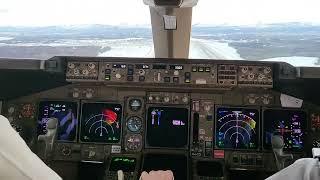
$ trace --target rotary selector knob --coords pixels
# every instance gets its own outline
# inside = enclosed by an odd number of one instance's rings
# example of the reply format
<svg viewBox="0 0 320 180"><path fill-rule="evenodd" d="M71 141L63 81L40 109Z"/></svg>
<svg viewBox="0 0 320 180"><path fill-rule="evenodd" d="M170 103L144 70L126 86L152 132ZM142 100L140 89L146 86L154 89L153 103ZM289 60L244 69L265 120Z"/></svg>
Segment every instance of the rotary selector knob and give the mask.
<svg viewBox="0 0 320 180"><path fill-rule="evenodd" d="M205 105L204 108L205 111L209 112L211 110L211 106L209 105Z"/></svg>
<svg viewBox="0 0 320 180"><path fill-rule="evenodd" d="M264 73L267 74L269 74L271 72L271 68L269 67L265 67L264 69Z"/></svg>
<svg viewBox="0 0 320 180"><path fill-rule="evenodd" d="M61 154L64 156L70 156L72 152L70 147L68 146L63 146L61 149Z"/></svg>
<svg viewBox="0 0 320 180"><path fill-rule="evenodd" d="M265 75L263 74L259 74L258 79L261 80L265 79Z"/></svg>
<svg viewBox="0 0 320 180"><path fill-rule="evenodd" d="M269 95L264 95L262 98L262 100L263 104L268 105L272 102L271 101L272 97Z"/></svg>
<svg viewBox="0 0 320 180"><path fill-rule="evenodd" d="M254 94L249 94L247 98L248 98L249 105L250 104L256 104L256 100L259 98Z"/></svg>
<svg viewBox="0 0 320 180"><path fill-rule="evenodd" d="M143 76L144 74L145 76L145 70L141 69L140 71L139 69L139 74Z"/></svg>
<svg viewBox="0 0 320 180"><path fill-rule="evenodd" d="M177 71L174 71L174 75L177 76L179 75L179 71L175 70Z"/></svg>
<svg viewBox="0 0 320 180"><path fill-rule="evenodd" d="M151 96L148 97L149 101L153 101L153 97Z"/></svg>
<svg viewBox="0 0 320 180"><path fill-rule="evenodd" d="M167 96L165 97L164 98L164 102L168 103L170 100L171 99Z"/></svg>
<svg viewBox="0 0 320 180"><path fill-rule="evenodd" d="M74 91L72 94L73 98L79 98L80 95L78 91Z"/></svg>
<svg viewBox="0 0 320 180"><path fill-rule="evenodd" d="M86 92L86 98L90 99L91 98L93 97L93 93L91 92Z"/></svg>
<svg viewBox="0 0 320 180"><path fill-rule="evenodd" d="M75 75L79 75L80 73L79 69L74 69L73 74Z"/></svg>
<svg viewBox="0 0 320 180"><path fill-rule="evenodd" d="M89 71L87 70L83 70L82 73L84 75L88 75L89 73Z"/></svg>
<svg viewBox="0 0 320 180"><path fill-rule="evenodd" d="M90 69L94 69L95 68L95 64L93 63L89 63L88 66Z"/></svg>
<svg viewBox="0 0 320 180"><path fill-rule="evenodd" d="M182 99L182 100L184 103L188 103L189 99L187 96L184 96Z"/></svg>
<svg viewBox="0 0 320 180"><path fill-rule="evenodd" d="M69 63L68 66L70 69L74 69L75 68L75 64L73 63Z"/></svg>
<svg viewBox="0 0 320 180"><path fill-rule="evenodd" d="M8 112L9 114L13 114L15 110L15 108L14 107L10 107L9 109L8 107Z"/></svg>
<svg viewBox="0 0 320 180"><path fill-rule="evenodd" d="M156 96L155 100L158 101L160 101L160 97L158 96Z"/></svg>
<svg viewBox="0 0 320 180"><path fill-rule="evenodd" d="M248 69L248 67L244 67L241 69L242 73L247 73Z"/></svg>
<svg viewBox="0 0 320 180"><path fill-rule="evenodd" d="M253 80L255 76L253 73L249 73L248 78L248 80Z"/></svg>
<svg viewBox="0 0 320 180"><path fill-rule="evenodd" d="M121 74L117 73L116 76L117 79L120 79L122 77Z"/></svg>

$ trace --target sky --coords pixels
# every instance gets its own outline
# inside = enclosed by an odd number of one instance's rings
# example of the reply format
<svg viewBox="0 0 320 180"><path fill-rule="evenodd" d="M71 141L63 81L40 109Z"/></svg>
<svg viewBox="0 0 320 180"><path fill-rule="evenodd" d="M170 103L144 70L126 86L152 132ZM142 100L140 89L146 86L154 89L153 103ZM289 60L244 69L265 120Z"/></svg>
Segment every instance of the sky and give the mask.
<svg viewBox="0 0 320 180"><path fill-rule="evenodd" d="M144 5L142 0L1 0L0 5L0 26L38 26L61 25L96 24L121 25L150 25L150 15L148 6ZM318 13L320 5L320 0L199 0L198 4L193 10L193 25L218 25L222 24L235 25L245 25L288 22L306 22L320 24L320 13Z"/></svg>

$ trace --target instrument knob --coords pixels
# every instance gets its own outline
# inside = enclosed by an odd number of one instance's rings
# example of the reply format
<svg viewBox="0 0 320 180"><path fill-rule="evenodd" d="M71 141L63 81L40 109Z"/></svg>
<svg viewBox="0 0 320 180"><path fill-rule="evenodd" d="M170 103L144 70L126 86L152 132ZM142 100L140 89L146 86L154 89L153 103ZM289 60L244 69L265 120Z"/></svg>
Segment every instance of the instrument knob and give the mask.
<svg viewBox="0 0 320 180"><path fill-rule="evenodd" d="M117 79L120 79L122 77L121 74L117 73L116 76Z"/></svg>

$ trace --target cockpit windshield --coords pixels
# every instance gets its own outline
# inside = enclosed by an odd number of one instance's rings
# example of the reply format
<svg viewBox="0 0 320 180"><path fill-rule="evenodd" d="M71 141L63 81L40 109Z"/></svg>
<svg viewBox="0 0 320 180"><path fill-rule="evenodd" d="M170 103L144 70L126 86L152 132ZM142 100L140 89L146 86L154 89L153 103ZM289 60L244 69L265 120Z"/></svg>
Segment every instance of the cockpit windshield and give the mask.
<svg viewBox="0 0 320 180"><path fill-rule="evenodd" d="M87 56L130 57L154 57L154 53L150 14L148 6L144 5L142 0L119 0L115 1L99 0L54 0L30 0L26 1L18 0L2 0L0 8L0 58L48 59L54 56ZM257 0L243 0L239 1L233 0L216 1L210 0L199 0L198 5L193 8L192 29L189 59L211 59L271 61L284 61L296 66L320 66L320 14L316 13L320 4L319 0L271 0L267 1Z"/></svg>
<svg viewBox="0 0 320 180"><path fill-rule="evenodd" d="M218 1L206 0L200 0L197 6L193 8L193 21L190 57L195 58L213 59L211 58L226 59L261 60L272 61L284 61L296 66L320 66L320 54L319 50L320 40L320 14L318 14L316 9L320 4L320 2L315 0L284 0L280 1L274 0L263 1L259 0L243 0L239 1L231 0Z"/></svg>

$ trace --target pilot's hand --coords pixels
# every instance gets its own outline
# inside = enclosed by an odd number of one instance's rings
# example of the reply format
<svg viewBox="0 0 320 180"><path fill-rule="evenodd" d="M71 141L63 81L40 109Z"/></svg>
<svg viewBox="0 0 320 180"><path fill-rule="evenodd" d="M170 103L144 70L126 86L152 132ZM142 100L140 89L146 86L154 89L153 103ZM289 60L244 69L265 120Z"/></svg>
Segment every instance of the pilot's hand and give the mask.
<svg viewBox="0 0 320 180"><path fill-rule="evenodd" d="M166 171L151 171L148 173L144 171L141 175L140 180L174 180L174 176L172 171L168 170Z"/></svg>

